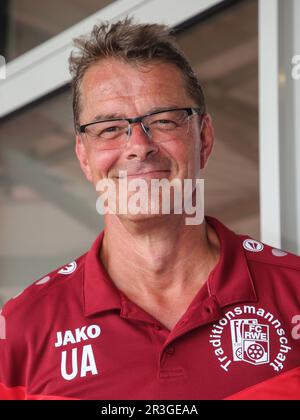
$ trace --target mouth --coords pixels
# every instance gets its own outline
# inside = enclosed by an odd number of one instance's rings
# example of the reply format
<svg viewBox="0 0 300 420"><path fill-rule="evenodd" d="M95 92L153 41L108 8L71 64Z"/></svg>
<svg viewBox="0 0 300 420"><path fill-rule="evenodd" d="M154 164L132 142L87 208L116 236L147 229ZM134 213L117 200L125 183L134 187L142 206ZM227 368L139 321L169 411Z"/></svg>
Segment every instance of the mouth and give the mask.
<svg viewBox="0 0 300 420"><path fill-rule="evenodd" d="M123 177L116 176L115 178L119 179L132 178L162 178L163 175L166 175L165 176L170 173L170 170L151 170L147 171L134 173L130 173L126 175L128 176L121 176Z"/></svg>

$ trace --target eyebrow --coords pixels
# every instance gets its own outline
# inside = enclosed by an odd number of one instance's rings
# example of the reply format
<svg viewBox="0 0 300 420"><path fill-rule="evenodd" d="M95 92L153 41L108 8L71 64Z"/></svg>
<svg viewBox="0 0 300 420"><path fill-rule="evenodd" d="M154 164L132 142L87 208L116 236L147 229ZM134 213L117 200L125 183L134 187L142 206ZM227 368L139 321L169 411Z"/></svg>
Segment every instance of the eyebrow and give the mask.
<svg viewBox="0 0 300 420"><path fill-rule="evenodd" d="M126 117L125 116L120 114L121 113L113 113L109 114L97 114L93 119L91 122L95 122L103 120L118 119L126 119ZM156 107L152 108L145 114L143 115L147 115L156 112L164 111L170 109L182 108L181 107L181 106L173 104L169 104L169 105L162 107ZM131 118L133 117L129 117L127 118Z"/></svg>
<svg viewBox="0 0 300 420"><path fill-rule="evenodd" d="M94 119L90 122L95 122L101 120L117 119L115 118L119 119L119 118L121 119L125 117L120 114L115 113L113 114L99 114L93 118Z"/></svg>

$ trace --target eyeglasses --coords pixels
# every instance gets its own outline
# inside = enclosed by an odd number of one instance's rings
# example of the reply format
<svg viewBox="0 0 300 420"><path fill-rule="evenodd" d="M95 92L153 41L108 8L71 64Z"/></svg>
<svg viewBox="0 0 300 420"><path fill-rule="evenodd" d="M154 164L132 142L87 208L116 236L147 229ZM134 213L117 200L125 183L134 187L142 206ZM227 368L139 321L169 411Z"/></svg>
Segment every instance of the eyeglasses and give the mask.
<svg viewBox="0 0 300 420"><path fill-rule="evenodd" d="M132 118L116 118L88 123L79 127L80 133L84 133L87 137L96 142L99 147L105 149L114 149L123 147L129 139L132 132L132 124L140 123L143 130L150 140L157 142L161 142L168 141L173 138L181 136L188 133L189 129L189 122L191 118L196 115L203 115L205 110L204 106L199 108L177 108L154 112L143 116Z"/></svg>

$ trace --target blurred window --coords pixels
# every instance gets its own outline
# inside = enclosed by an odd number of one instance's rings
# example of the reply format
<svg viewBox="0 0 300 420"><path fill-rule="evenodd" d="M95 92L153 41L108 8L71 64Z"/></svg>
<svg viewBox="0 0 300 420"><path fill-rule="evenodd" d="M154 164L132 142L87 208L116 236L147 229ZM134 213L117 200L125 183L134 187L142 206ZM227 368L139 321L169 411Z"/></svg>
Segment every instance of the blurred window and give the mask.
<svg viewBox="0 0 300 420"><path fill-rule="evenodd" d="M53 0L49 1L31 0L1 0L0 13L0 23L2 21L0 37L5 38L5 45L0 46L0 53L6 57L8 62L49 39L113 2L113 0Z"/></svg>
<svg viewBox="0 0 300 420"><path fill-rule="evenodd" d="M198 23L178 34L177 38L182 48L187 54L197 72L204 87L209 112L212 117L216 137L213 152L203 176L205 180L205 213L217 217L230 227L238 232L251 235L259 240L260 234L259 189L258 94L258 0L245 0L236 4L204 21Z"/></svg>

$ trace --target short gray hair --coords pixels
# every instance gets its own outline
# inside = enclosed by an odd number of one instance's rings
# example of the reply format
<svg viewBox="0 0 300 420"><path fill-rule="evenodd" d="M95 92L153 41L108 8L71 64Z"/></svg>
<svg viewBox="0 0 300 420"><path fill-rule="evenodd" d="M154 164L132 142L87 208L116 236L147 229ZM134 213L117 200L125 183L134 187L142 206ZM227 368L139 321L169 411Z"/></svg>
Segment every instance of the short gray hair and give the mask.
<svg viewBox="0 0 300 420"><path fill-rule="evenodd" d="M195 100L197 104L205 110L205 100L202 87L198 78L184 54L179 48L169 27L159 24L134 24L132 18L126 18L115 23L103 22L94 26L91 32L88 36L82 36L74 40L74 45L78 49L72 51L69 60L69 67L72 78L71 82L73 94L73 108L75 131L79 131L79 118L81 110L80 103L80 86L85 73L92 65L104 58L116 58L122 60L127 63L148 63L154 60L174 64L180 69L184 77L187 92L191 98Z"/></svg>

